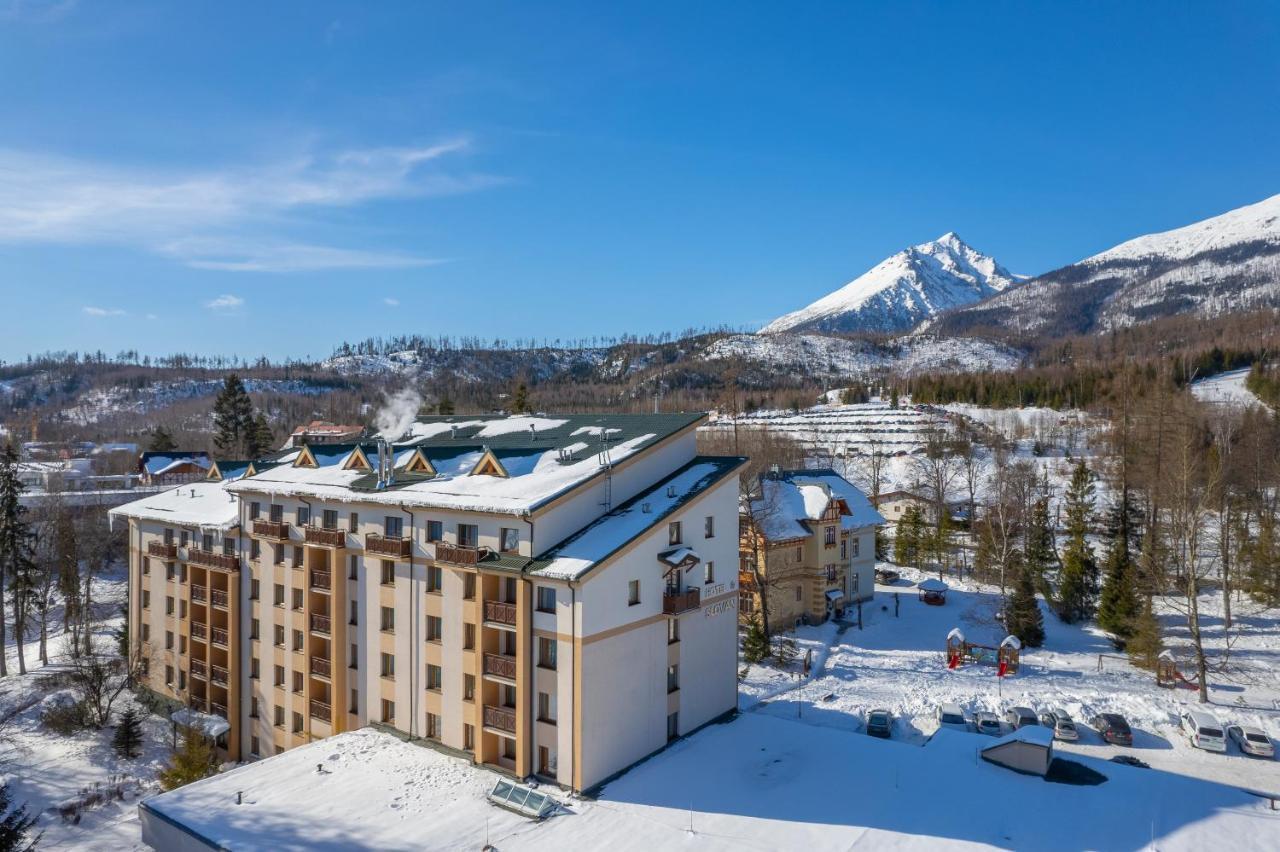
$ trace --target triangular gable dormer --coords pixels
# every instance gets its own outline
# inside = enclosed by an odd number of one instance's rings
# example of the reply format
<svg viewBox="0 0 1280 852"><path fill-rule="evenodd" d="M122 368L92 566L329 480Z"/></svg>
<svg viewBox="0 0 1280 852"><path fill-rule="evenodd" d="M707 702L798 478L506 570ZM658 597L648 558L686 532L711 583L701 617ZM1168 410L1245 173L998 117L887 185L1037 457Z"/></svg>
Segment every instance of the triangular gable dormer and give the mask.
<svg viewBox="0 0 1280 852"><path fill-rule="evenodd" d="M833 497L828 503L821 516L821 521L828 522L836 521L843 516L850 515L851 513L846 502L842 499Z"/></svg>
<svg viewBox="0 0 1280 852"><path fill-rule="evenodd" d="M483 454L476 464L468 474L472 476L479 475L488 475L506 478L510 476L497 457L486 447Z"/></svg>
<svg viewBox="0 0 1280 852"><path fill-rule="evenodd" d="M432 476L437 475L437 472L430 462L422 452L420 448L413 451L408 461L404 466L405 472Z"/></svg>
<svg viewBox="0 0 1280 852"><path fill-rule="evenodd" d="M357 445L347 457L342 466L343 470L360 470L368 472L374 469L361 447Z"/></svg>
<svg viewBox="0 0 1280 852"><path fill-rule="evenodd" d="M244 473L242 478L245 478L257 475L257 470L254 462L250 461L245 472Z"/></svg>
<svg viewBox="0 0 1280 852"><path fill-rule="evenodd" d="M293 467L299 467L316 468L319 466L313 454L308 446L304 444L300 449L297 457L293 463Z"/></svg>
<svg viewBox="0 0 1280 852"><path fill-rule="evenodd" d="M221 481L223 477L216 461L212 461L208 472L206 478L207 481Z"/></svg>

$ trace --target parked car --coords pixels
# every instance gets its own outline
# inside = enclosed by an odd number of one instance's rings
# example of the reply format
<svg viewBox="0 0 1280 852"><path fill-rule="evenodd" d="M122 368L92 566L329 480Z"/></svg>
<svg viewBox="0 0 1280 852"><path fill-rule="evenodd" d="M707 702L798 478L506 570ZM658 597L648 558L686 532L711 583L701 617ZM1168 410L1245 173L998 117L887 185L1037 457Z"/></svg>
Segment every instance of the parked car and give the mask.
<svg viewBox="0 0 1280 852"><path fill-rule="evenodd" d="M1037 716L1033 710L1029 708L1021 706L1015 706L1006 711L1004 720L1009 726L1015 730L1023 727L1039 725L1039 721Z"/></svg>
<svg viewBox="0 0 1280 852"><path fill-rule="evenodd" d="M1043 710L1039 716L1040 724L1053 730L1055 739L1066 741L1076 741L1079 737L1074 721L1063 709Z"/></svg>
<svg viewBox="0 0 1280 852"><path fill-rule="evenodd" d="M1274 758L1274 747L1269 737L1258 728L1246 726L1232 725L1227 728L1227 734L1237 745L1243 754L1259 757Z"/></svg>
<svg viewBox="0 0 1280 852"><path fill-rule="evenodd" d="M897 582L900 578L899 572L889 569L876 569L874 573L876 581L885 585L891 585Z"/></svg>
<svg viewBox="0 0 1280 852"><path fill-rule="evenodd" d="M1111 762L1138 768L1150 768L1149 764L1137 758L1130 755L1116 755L1110 758Z"/></svg>
<svg viewBox="0 0 1280 852"><path fill-rule="evenodd" d="M1226 753L1226 738L1222 725L1213 715L1203 711L1191 710L1181 714L1181 728L1192 746L1208 751L1220 753Z"/></svg>
<svg viewBox="0 0 1280 852"><path fill-rule="evenodd" d="M1000 736L1002 732L1000 720L995 714L989 712L981 711L973 714L973 719L975 730L979 733L994 736Z"/></svg>
<svg viewBox="0 0 1280 852"><path fill-rule="evenodd" d="M869 712L866 719L866 731L869 735L884 738L890 738L892 727L892 715L888 710L876 709Z"/></svg>
<svg viewBox="0 0 1280 852"><path fill-rule="evenodd" d="M968 725L962 708L955 704L950 703L939 705L936 710L935 716L940 728L947 728L964 731L968 731Z"/></svg>
<svg viewBox="0 0 1280 852"><path fill-rule="evenodd" d="M1094 716L1090 723L1104 741L1113 745L1132 746L1133 742L1132 731L1127 721L1122 715L1114 713L1104 713Z"/></svg>

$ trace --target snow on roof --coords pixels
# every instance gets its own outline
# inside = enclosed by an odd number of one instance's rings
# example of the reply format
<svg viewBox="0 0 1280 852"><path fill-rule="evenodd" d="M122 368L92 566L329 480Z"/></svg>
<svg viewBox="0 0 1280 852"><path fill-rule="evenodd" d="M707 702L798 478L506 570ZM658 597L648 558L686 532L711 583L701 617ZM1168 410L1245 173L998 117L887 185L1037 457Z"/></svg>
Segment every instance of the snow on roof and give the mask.
<svg viewBox="0 0 1280 852"><path fill-rule="evenodd" d="M228 721L219 716L185 708L179 708L170 715L171 720L180 725L193 729L210 738L216 738L231 729Z"/></svg>
<svg viewBox="0 0 1280 852"><path fill-rule="evenodd" d="M842 500L850 513L841 517L842 529L853 530L877 525L886 522L862 491L829 468L798 471L787 471L762 481L762 498L752 501L752 511L757 517L768 540L777 541L810 536L812 532L805 522L820 520L831 499Z"/></svg>
<svg viewBox="0 0 1280 852"><path fill-rule="evenodd" d="M533 570L540 575L575 580L627 543L662 521L667 515L738 467L740 460L736 458L704 458L698 459L602 517L550 551Z"/></svg>
<svg viewBox="0 0 1280 852"><path fill-rule="evenodd" d="M948 591L949 587L946 583L935 578L929 578L917 583L917 587L923 591L942 592Z"/></svg>
<svg viewBox="0 0 1280 852"><path fill-rule="evenodd" d="M1040 725L1027 725L1017 729L1006 735L995 740L984 747L983 751L1013 742L1021 742L1051 748L1052 746L1054 733L1053 729Z"/></svg>
<svg viewBox="0 0 1280 852"><path fill-rule="evenodd" d="M187 526L226 531L238 524L238 505L228 490L229 483L218 481L201 481L175 487L111 509L109 516L152 521L180 526Z"/></svg>
<svg viewBox="0 0 1280 852"><path fill-rule="evenodd" d="M201 451L196 452L171 452L167 453L149 452L143 454L143 467L150 475L157 475L174 468L182 464L189 463L208 469L211 463L208 453Z"/></svg>
<svg viewBox="0 0 1280 852"><path fill-rule="evenodd" d="M1000 644L1001 647L1008 647L1019 650L1022 648L1022 644L1018 637L1009 634Z"/></svg>
<svg viewBox="0 0 1280 852"><path fill-rule="evenodd" d="M565 425L569 420L532 416L514 416L502 419L489 421L476 433L476 437L486 438L513 433L550 430Z"/></svg>

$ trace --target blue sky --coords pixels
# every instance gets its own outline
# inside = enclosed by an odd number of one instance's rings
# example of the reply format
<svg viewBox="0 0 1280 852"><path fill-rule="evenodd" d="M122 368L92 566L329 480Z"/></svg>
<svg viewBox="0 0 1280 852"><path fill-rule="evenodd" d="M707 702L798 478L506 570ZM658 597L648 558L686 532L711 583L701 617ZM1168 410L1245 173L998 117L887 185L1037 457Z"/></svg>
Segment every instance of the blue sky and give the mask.
<svg viewBox="0 0 1280 852"><path fill-rule="evenodd" d="M564 340L720 325L751 328L836 288L894 251L952 230L1019 273L1045 272L1142 233L1174 227L1280 192L1280 6L1266 3L658 3L159 3L0 0L0 273L7 316L0 359L58 348L324 357L340 341L394 333Z"/></svg>

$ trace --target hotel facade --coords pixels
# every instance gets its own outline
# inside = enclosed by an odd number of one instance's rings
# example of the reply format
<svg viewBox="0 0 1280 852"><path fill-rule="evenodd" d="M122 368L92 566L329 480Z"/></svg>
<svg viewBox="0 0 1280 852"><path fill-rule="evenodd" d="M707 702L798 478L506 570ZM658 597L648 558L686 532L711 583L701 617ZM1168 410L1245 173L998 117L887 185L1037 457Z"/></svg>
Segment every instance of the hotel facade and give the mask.
<svg viewBox="0 0 1280 852"><path fill-rule="evenodd" d="M696 456L695 432L702 415L568 415L560 416L423 418L394 444L304 446L264 461L218 463L207 479L112 510L129 524L131 641L146 662L145 683L155 694L229 723L218 744L228 760L251 760L371 723L521 777L536 776L574 790L587 789L736 707L739 470L743 459Z"/></svg>

